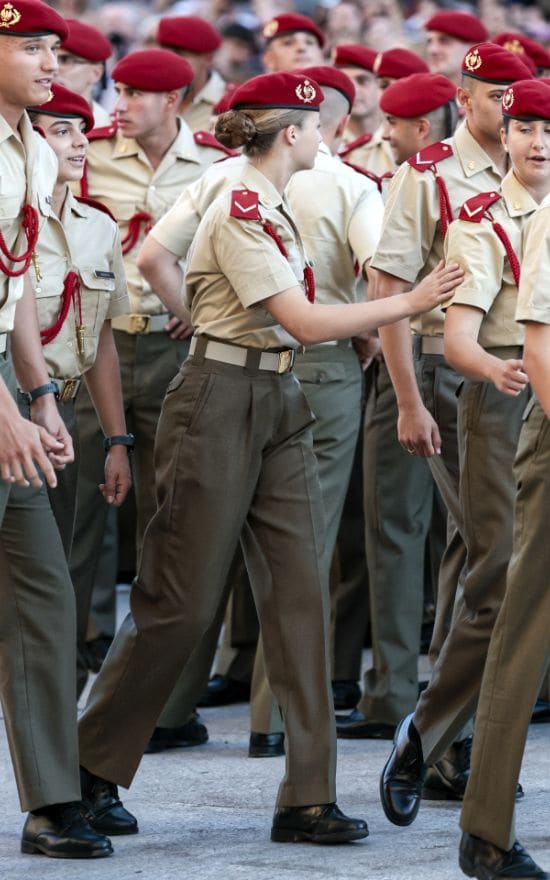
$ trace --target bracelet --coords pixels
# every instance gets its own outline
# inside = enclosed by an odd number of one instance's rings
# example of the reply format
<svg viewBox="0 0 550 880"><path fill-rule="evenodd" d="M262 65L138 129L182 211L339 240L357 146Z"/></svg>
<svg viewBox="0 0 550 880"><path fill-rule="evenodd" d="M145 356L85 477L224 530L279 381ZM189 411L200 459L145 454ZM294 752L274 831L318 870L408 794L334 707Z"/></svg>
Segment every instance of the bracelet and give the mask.
<svg viewBox="0 0 550 880"><path fill-rule="evenodd" d="M115 435L104 438L104 448L107 453L114 445L122 445L127 447L129 452L133 451L135 444L135 436L131 433L124 435Z"/></svg>
<svg viewBox="0 0 550 880"><path fill-rule="evenodd" d="M44 384L24 393L27 401L30 404L37 399L47 394L52 393L57 398L59 391L58 384L52 380L51 382Z"/></svg>

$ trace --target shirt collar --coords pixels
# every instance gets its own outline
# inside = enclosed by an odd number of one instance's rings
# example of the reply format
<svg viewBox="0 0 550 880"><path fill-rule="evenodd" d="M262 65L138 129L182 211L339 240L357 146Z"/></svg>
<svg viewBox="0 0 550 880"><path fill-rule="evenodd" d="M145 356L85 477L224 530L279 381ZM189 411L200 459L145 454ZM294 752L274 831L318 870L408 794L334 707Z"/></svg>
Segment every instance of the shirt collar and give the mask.
<svg viewBox="0 0 550 880"><path fill-rule="evenodd" d="M199 151L190 128L179 116L176 121L178 128L178 132L175 139L168 149L164 158L169 154L173 154L177 158L196 163L201 164ZM143 153L142 149L134 138L123 137L122 133L118 131L116 137L115 148L113 157L116 159L139 155Z"/></svg>
<svg viewBox="0 0 550 880"><path fill-rule="evenodd" d="M510 217L518 217L530 214L538 208L538 204L517 178L511 169L504 178L501 187L501 193Z"/></svg>
<svg viewBox="0 0 550 880"><path fill-rule="evenodd" d="M485 152L469 131L466 119L458 127L452 139L465 177L469 178L483 170L491 169L500 179L503 176L487 153Z"/></svg>
<svg viewBox="0 0 550 880"><path fill-rule="evenodd" d="M260 204L269 209L279 207L283 205L283 200L282 196L271 182L254 166L247 162L244 168L241 180L249 190L258 193Z"/></svg>
<svg viewBox="0 0 550 880"><path fill-rule="evenodd" d="M192 103L194 105L204 102L211 104L215 104L225 92L225 84L221 76L214 70L212 70L207 81L201 90L194 96Z"/></svg>

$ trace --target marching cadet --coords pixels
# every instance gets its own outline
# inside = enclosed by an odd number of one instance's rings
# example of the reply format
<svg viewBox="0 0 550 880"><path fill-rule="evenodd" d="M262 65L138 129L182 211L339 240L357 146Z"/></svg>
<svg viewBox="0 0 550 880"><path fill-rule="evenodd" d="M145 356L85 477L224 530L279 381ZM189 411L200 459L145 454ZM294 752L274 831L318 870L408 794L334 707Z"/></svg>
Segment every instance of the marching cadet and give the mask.
<svg viewBox="0 0 550 880"><path fill-rule="evenodd" d="M107 111L93 97L94 86L104 78L106 61L111 57L113 49L111 43L97 28L76 19L66 19L69 32L67 38L63 41L58 54L59 70L58 80L63 86L84 97L92 109L94 118L94 128L111 124L111 118Z"/></svg>
<svg viewBox="0 0 550 880"><path fill-rule="evenodd" d="M424 28L427 32L426 56L430 70L435 73L439 73L446 76L458 85L461 81L462 65L463 58L469 47L475 44L487 41L489 36L485 27L478 17L466 12L442 10L435 13L424 23Z"/></svg>
<svg viewBox="0 0 550 880"><path fill-rule="evenodd" d="M507 575L506 592L491 637L478 706L470 777L464 799L460 824L463 830L459 856L461 869L469 876L488 879L513 876L548 880L550 875L537 866L516 838L514 823L514 799L533 705L550 658L548 628L550 591L548 587L549 548L547 527L550 510L549 484L550 464L550 362L548 275L549 265L549 206L547 197L527 224L523 238L523 254L516 319L525 325L524 366L534 393L525 413L514 468L517 488L515 499L512 553ZM524 104L515 84L512 101L507 113L511 116L509 126L517 125L513 117L527 115L526 129L544 126L535 149L548 160L550 148L550 93L543 98L540 83L532 106L528 95ZM548 176L540 167L539 177Z"/></svg>
<svg viewBox="0 0 550 880"><path fill-rule="evenodd" d="M445 658L452 644L454 623L449 631L449 619L460 619L465 609L459 595L465 572L464 529L458 491L459 472L456 423L456 392L462 380L443 357L443 313L438 309L413 325L412 343L409 322L402 322L380 332L385 359L397 394L399 413L398 427L400 443L412 454L427 456L435 479L448 510L451 533L443 559L436 606L436 643L439 651L428 688L423 692L414 713L414 725L404 724L385 772L381 795L388 817L397 824L415 819L423 782L417 768L432 763L426 783L430 793L461 799L467 779L468 745L460 735L463 699L471 705L478 693L472 680L469 695L460 692L460 663L447 663ZM371 263L378 270L375 295L388 297L407 288L442 256L445 231L466 199L481 192L499 188L508 160L500 141L501 101L507 83L529 77L529 72L518 56L487 42L472 48L463 59L463 81L456 97L467 114L453 138L431 146L408 160L396 174L390 188L381 240ZM409 772L415 795L396 808L393 803L393 779L399 775L409 727L415 731L414 749L422 756ZM412 348L417 367L418 385L413 366ZM455 638L460 641L462 630L458 624ZM465 638L463 651L470 650Z"/></svg>
<svg viewBox="0 0 550 880"><path fill-rule="evenodd" d="M400 47L397 47L378 53L373 64L373 70L377 78L377 84L380 91L383 91L396 80L409 76L415 73L428 73L429 69L425 61L418 55L414 52Z"/></svg>
<svg viewBox="0 0 550 880"><path fill-rule="evenodd" d="M423 608L425 550L434 504L434 483L426 461L408 455L398 443L396 431L397 406L390 377L382 357L373 366L373 382L368 398L364 426L363 477L364 481L366 558L369 574L369 596L373 661L363 679L363 695L350 716L337 716L337 733L340 738L392 738L398 721L415 707L418 696L418 659ZM386 116L386 136L398 164L451 134L456 122L455 87L448 79L438 74L417 73L394 81L382 94L381 107Z"/></svg>
<svg viewBox="0 0 550 880"><path fill-rule="evenodd" d="M0 507L2 622L0 645L2 671L1 686L4 719L22 810L29 810L21 843L22 852L61 858L89 858L107 856L113 851L109 840L93 830L81 811L75 697L75 625L74 596L59 534L39 472L52 490L56 484L54 469L72 462L72 443L57 410L41 348L33 291L25 274L31 264L39 232L38 206L51 200L57 172L54 154L31 126L24 106L45 102L57 70L56 52L67 31L64 20L46 4L35 0L20 0L0 6L0 64L12 74L0 80L0 174L2 202L0 272L0 395L2 414L0 422ZM17 410L15 369L19 383L31 396L31 420L24 419Z"/></svg>
<svg viewBox="0 0 550 880"><path fill-rule="evenodd" d="M280 788L271 834L275 842L345 842L367 836L366 822L345 817L335 804L335 743L326 640L326 587L321 570L323 537L322 507L312 446L310 409L292 370L297 344L311 345L368 331L377 323L422 310L444 300L459 280L455 267L442 271L417 291L379 303L315 304L313 273L282 192L294 172L312 167L319 144L317 113L323 94L312 78L287 72L256 77L233 92L232 109L218 119L216 134L229 147L243 146L248 159L238 187L220 196L208 209L195 236L187 264L186 295L195 331L189 357L169 387L160 420L156 448L158 509L147 529L131 601L133 612L117 635L91 693L79 730L86 794L93 814L97 793L110 786L116 810L121 810L115 783L129 786L160 712L184 664L213 620L238 543L241 538L261 621L268 677L283 711L287 736L287 772ZM126 821L133 831L136 824L127 813Z"/></svg>
<svg viewBox="0 0 550 880"><path fill-rule="evenodd" d="M159 19L156 35L156 41L162 48L173 51L186 60L191 65L193 72L193 81L186 96L182 111L183 118L193 132L209 130L214 105L222 98L226 91L227 85L219 73L212 67L214 54L223 42L219 33L211 23L197 16L172 16Z"/></svg>
<svg viewBox="0 0 550 880"><path fill-rule="evenodd" d="M126 420L135 439L134 476L136 495L138 553L143 531L155 508L152 486L154 440L161 404L166 388L187 353L191 331L186 310L182 308L174 292L172 315L142 278L136 264L137 251L148 229L174 202L184 187L202 174L206 166L227 153L207 131L193 135L178 113L184 91L192 81L191 65L176 54L161 48L132 52L116 64L112 72L118 97L115 107L116 120L109 128L92 131L81 193L103 203L119 222L130 301L130 314L113 318L112 324L120 365ZM96 486L103 481L103 438L90 398L81 393L76 407L82 453L75 532L70 570L83 609L88 606L96 567L89 562L99 557L107 509ZM86 619L79 619L79 639L84 638ZM82 671L80 685L85 684Z"/></svg>
<svg viewBox="0 0 550 880"><path fill-rule="evenodd" d="M544 75L544 73L550 69L550 52L540 43L532 39L521 33L511 32L504 32L493 37L492 41L521 56L523 61L532 67L532 73L539 77Z"/></svg>
<svg viewBox="0 0 550 880"><path fill-rule="evenodd" d="M295 70L306 66L323 64L323 50L325 43L325 38L323 33L317 25L307 16L296 13L283 13L273 17L263 28L262 35L266 43L263 55L263 62L266 70L271 72Z"/></svg>
<svg viewBox="0 0 550 880"><path fill-rule="evenodd" d="M106 439L105 479L100 490L108 503L120 506L131 484L128 456L133 439L126 434L117 356L110 324L110 318L127 312L129 307L117 224L101 209L74 198L68 184L82 177L88 142L85 133L93 129L94 117L85 99L55 82L50 100L41 106L29 108L30 117L57 156L59 169L51 203L40 208L46 211L33 264L28 271L35 295L44 355L60 413L73 438L73 446L78 450L75 403L83 375ZM78 460L77 454L74 462L61 473L56 489L48 493L68 559L71 551L76 503ZM28 409L29 403L22 394L22 405Z"/></svg>

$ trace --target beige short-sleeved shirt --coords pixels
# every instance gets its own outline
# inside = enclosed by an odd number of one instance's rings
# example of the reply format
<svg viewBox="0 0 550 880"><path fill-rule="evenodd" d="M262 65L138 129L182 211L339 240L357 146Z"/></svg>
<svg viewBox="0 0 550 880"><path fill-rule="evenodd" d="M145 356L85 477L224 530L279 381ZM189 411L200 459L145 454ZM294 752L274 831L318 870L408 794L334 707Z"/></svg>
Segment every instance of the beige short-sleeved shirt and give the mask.
<svg viewBox="0 0 550 880"><path fill-rule="evenodd" d="M547 196L526 224L523 231L523 255L519 291L516 312L516 320L521 322L528 321L550 324L550 197Z"/></svg>
<svg viewBox="0 0 550 880"><path fill-rule="evenodd" d="M17 255L27 251L27 241L21 226L23 204L28 203L37 208L39 204L46 206L51 197L57 176L57 160L54 153L44 140L34 131L26 114L24 114L19 127L20 141L4 118L0 115L0 228L8 249ZM23 294L23 276L11 278L0 271L0 333L10 332L13 328L16 302ZM20 264L10 265L2 254L2 260L10 269L19 268Z"/></svg>
<svg viewBox="0 0 550 880"><path fill-rule="evenodd" d="M397 168L396 162L388 142L382 138L382 126L379 126L368 143L362 144L345 156L345 160L360 166L380 177L386 173L395 172Z"/></svg>
<svg viewBox="0 0 550 880"><path fill-rule="evenodd" d="M227 87L226 83L217 71L212 70L208 80L205 85L198 94L194 96L192 102L182 115L192 132L210 130L210 126L213 113L213 106L218 103L225 94Z"/></svg>
<svg viewBox="0 0 550 880"><path fill-rule="evenodd" d="M116 223L100 209L78 202L69 190L59 219L47 205L37 250L37 261L40 277L36 275L36 264L30 267L29 274L36 298L40 329L46 329L54 324L59 315L65 278L70 271L76 271L81 282L82 325L84 329L84 355L79 355L75 328L81 323L78 310L73 303L57 337L42 348L50 376L61 379L76 378L92 366L96 357L99 335L105 320L128 312L129 305L120 244L120 235Z"/></svg>
<svg viewBox="0 0 550 880"><path fill-rule="evenodd" d="M220 150L196 143L191 132L185 123L178 119L179 129L178 134L158 167L154 170L142 149L134 139L125 137L119 132L114 136L93 140L90 145L87 162L88 190L89 196L105 204L118 221L123 240L128 233L128 222L137 212L146 212L151 216L153 225L172 206L185 187L201 176L207 166L224 155ZM124 262L132 313L151 315L165 313L166 309L140 274L136 262L138 251L146 233L146 225L142 223L136 245L124 256Z"/></svg>
<svg viewBox="0 0 550 880"><path fill-rule="evenodd" d="M313 169L299 172L293 175L286 189L288 203L295 218L308 256L313 262L316 285L316 301L325 304L347 303L361 300L364 296L356 291L357 284L356 265L362 267L365 261L371 258L379 238L383 213L383 202L375 184L365 176L344 165L341 160L332 156L326 144L321 144Z"/></svg>
<svg viewBox="0 0 550 880"><path fill-rule="evenodd" d="M296 348L298 343L262 306L262 300L301 284L306 258L298 230L290 212L277 190L257 169L247 163L242 173L239 185L233 188L258 193L260 213L264 221L268 221L282 239L288 255L286 260L271 236L266 233L259 221L231 218L231 190L216 199L204 215L190 249L186 279L186 297L196 334L203 334L235 344L261 349Z"/></svg>
<svg viewBox="0 0 550 880"><path fill-rule="evenodd" d="M458 219L450 225L445 242L445 259L459 263L464 272L464 280L446 306L457 304L472 306L483 311L484 315L479 331L478 342L484 349L523 344L523 328L515 321L515 316L518 292L505 248L489 218L484 218L479 223ZM522 231L530 217L537 208L537 204L511 171L503 179L501 190L502 199L490 208L492 216L503 228L519 260L522 264Z"/></svg>
<svg viewBox="0 0 550 880"><path fill-rule="evenodd" d="M439 191L434 175L431 171L419 172L405 161L391 181L385 209L381 238L371 262L373 267L412 284L427 275L444 256L444 243L440 222ZM453 217L457 218L463 202L477 194L500 188L502 180L499 170L470 133L464 121L458 128L454 136L443 142L452 145L453 155L437 163L438 172L446 184L450 199ZM415 319L412 323L413 331L421 335L442 335L444 316L440 307Z"/></svg>

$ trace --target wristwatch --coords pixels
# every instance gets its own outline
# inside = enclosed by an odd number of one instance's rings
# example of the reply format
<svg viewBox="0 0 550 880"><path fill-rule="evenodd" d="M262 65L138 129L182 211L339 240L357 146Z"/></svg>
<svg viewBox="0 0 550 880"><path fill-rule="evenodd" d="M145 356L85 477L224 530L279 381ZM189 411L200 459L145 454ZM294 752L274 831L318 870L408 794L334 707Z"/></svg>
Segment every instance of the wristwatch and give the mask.
<svg viewBox="0 0 550 880"><path fill-rule="evenodd" d="M127 447L129 452L133 451L135 444L135 436L131 433L123 435L115 435L104 438L104 448L107 453L114 445L122 445Z"/></svg>
<svg viewBox="0 0 550 880"><path fill-rule="evenodd" d="M50 382L42 385L23 393L28 404L49 393L53 393L57 400L59 393L59 387L55 381Z"/></svg>

